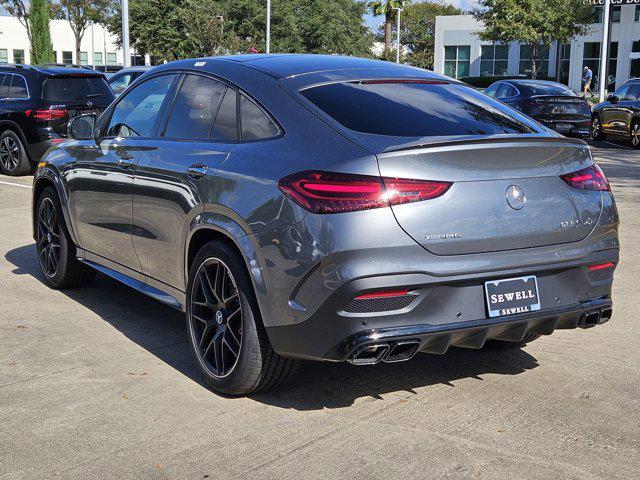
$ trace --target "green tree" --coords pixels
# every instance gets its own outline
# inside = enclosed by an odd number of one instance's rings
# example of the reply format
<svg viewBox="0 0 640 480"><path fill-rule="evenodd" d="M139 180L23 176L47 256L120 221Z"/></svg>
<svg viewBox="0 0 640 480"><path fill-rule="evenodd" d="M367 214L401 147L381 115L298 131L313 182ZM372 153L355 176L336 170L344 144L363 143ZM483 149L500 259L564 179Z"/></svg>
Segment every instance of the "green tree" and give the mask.
<svg viewBox="0 0 640 480"><path fill-rule="evenodd" d="M531 71L531 78L536 79L539 60L538 56L545 47L549 48L554 40L566 43L572 38L587 33L593 20L590 6L575 0L479 0L479 8L473 12L475 17L484 23L485 29L478 35L482 40L495 41L506 43L516 41L528 45L530 53Z"/></svg>
<svg viewBox="0 0 640 480"><path fill-rule="evenodd" d="M32 33L31 44L31 64L55 63L55 57L52 45L49 25L51 10L51 6L48 0L31 0L29 11L29 19L30 29Z"/></svg>
<svg viewBox="0 0 640 480"><path fill-rule="evenodd" d="M385 19L384 28L384 42L385 44L383 56L388 56L391 49L393 23L396 13L396 9L402 8L410 2L410 0L376 0L368 2L368 6L374 16L384 15Z"/></svg>
<svg viewBox="0 0 640 480"><path fill-rule="evenodd" d="M266 23L264 3L253 0L130 0L130 42L138 53L146 53L170 60L182 58L225 54L242 53L252 48L264 52ZM366 11L366 5L363 1L343 0L292 0L273 2L271 25L271 46L273 52L290 53L320 53L358 55L369 55L372 38L364 23L363 16ZM116 8L108 23L109 29L120 39L120 12Z"/></svg>
<svg viewBox="0 0 640 480"><path fill-rule="evenodd" d="M410 52L406 59L410 64L422 68L433 69L435 36L435 22L436 16L451 15L458 15L462 13L460 9L451 5L432 2L421 2L408 5L404 10L401 16L401 40L402 44L407 46Z"/></svg>
<svg viewBox="0 0 640 480"><path fill-rule="evenodd" d="M85 32L92 22L99 22L104 21L104 16L105 12L112 8L112 0L57 0L57 2L52 4L52 9L53 15L57 18L67 20L74 35L75 43L76 60L79 64L80 57L81 42Z"/></svg>

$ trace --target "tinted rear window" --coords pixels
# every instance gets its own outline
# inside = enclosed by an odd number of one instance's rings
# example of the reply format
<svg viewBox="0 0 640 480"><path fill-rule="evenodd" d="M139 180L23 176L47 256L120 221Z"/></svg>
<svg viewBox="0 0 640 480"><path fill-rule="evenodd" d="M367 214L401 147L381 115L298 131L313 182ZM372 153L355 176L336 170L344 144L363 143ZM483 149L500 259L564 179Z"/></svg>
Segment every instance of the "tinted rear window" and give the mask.
<svg viewBox="0 0 640 480"><path fill-rule="evenodd" d="M113 99L113 94L107 82L101 77L65 77L48 78L44 83L43 99L50 101L61 102L95 99L100 102L104 100L108 103Z"/></svg>
<svg viewBox="0 0 640 480"><path fill-rule="evenodd" d="M467 86L447 83L395 83L386 82L355 82L331 84L307 89L301 92L305 97L338 122L351 130L371 134L409 137L508 134L533 133L537 131L532 126L517 118L509 107Z"/></svg>
<svg viewBox="0 0 640 480"><path fill-rule="evenodd" d="M563 85L533 85L529 87L531 95L558 95L577 96L572 90L567 87Z"/></svg>

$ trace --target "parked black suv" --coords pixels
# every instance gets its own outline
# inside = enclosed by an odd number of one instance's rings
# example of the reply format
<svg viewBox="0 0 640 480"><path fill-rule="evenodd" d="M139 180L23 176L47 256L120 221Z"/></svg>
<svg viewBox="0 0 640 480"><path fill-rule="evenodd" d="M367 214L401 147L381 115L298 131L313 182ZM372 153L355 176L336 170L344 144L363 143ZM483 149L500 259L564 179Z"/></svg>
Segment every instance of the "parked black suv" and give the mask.
<svg viewBox="0 0 640 480"><path fill-rule="evenodd" d="M103 74L88 69L52 66L4 65L0 67L0 171L5 174L14 176L28 174L34 167L50 146L62 141L67 136L67 121L78 114L91 113L99 113L113 101L114 95Z"/></svg>
<svg viewBox="0 0 640 480"><path fill-rule="evenodd" d="M591 129L591 137L596 140L604 140L607 135L612 135L625 137L631 140L632 147L640 150L640 79L636 78L630 80L616 90L614 94L607 97L606 101L597 104L593 109Z"/></svg>

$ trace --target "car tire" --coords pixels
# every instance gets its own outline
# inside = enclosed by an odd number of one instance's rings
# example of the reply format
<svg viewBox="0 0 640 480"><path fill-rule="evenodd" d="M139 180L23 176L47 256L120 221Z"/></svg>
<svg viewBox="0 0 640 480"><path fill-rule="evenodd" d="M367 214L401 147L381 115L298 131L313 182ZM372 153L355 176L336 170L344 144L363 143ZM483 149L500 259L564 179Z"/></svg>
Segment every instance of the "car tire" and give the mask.
<svg viewBox="0 0 640 480"><path fill-rule="evenodd" d="M630 138L632 146L635 149L640 149L640 121L636 120L632 123L630 133Z"/></svg>
<svg viewBox="0 0 640 480"><path fill-rule="evenodd" d="M598 140L602 141L606 139L606 134L602 130L601 120L598 115L593 115L591 123L591 138L594 140Z"/></svg>
<svg viewBox="0 0 640 480"><path fill-rule="evenodd" d="M76 249L69 235L65 222L61 206L56 191L51 187L47 187L42 192L37 200L35 222L37 258L46 283L50 287L54 289L66 289L86 285L92 282L96 275L96 271L78 261L76 257Z"/></svg>
<svg viewBox="0 0 640 480"><path fill-rule="evenodd" d="M19 136L14 132L10 130L5 130L0 136L0 170L3 174L11 176L19 176L26 175L32 172L32 167L23 144Z"/></svg>
<svg viewBox="0 0 640 480"><path fill-rule="evenodd" d="M187 332L190 346L195 362L207 385L216 392L233 396L249 394L281 385L295 373L298 362L278 355L271 346L263 324L253 288L243 261L230 247L223 243L211 242L202 247L196 256L190 269L187 290Z"/></svg>
<svg viewBox="0 0 640 480"><path fill-rule="evenodd" d="M521 340L516 342L512 342L499 340L491 340L487 342L487 346L492 349L508 349L521 348L525 346L529 343L534 341L541 336L538 334L528 334Z"/></svg>

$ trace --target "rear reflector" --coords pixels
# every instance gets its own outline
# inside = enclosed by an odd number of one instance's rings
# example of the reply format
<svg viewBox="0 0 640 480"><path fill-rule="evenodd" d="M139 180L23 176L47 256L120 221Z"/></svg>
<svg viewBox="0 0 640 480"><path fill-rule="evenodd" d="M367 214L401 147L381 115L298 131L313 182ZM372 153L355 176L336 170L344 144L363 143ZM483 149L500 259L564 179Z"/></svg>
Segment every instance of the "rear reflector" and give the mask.
<svg viewBox="0 0 640 480"><path fill-rule="evenodd" d="M47 121L64 118L68 116L68 111L64 109L45 109L43 110L27 110L25 113L28 117L37 119L38 120Z"/></svg>
<svg viewBox="0 0 640 480"><path fill-rule="evenodd" d="M610 191L609 183L603 172L597 164L594 164L589 167L578 171L563 175L560 177L566 184L575 189L603 191Z"/></svg>
<svg viewBox="0 0 640 480"><path fill-rule="evenodd" d="M278 182L279 189L289 198L303 208L313 213L328 214L349 212L397 205L436 198L444 194L451 187L452 183L423 180L405 179L315 171L302 171L283 178Z"/></svg>
<svg viewBox="0 0 640 480"><path fill-rule="evenodd" d="M616 265L612 262L606 262L608 263L597 264L588 266L588 270L591 271L597 271L610 268L612 268Z"/></svg>
<svg viewBox="0 0 640 480"><path fill-rule="evenodd" d="M356 300L374 299L381 298L386 298L393 297L404 296L409 294L409 290L392 290L388 291L382 291L365 294L355 297Z"/></svg>

